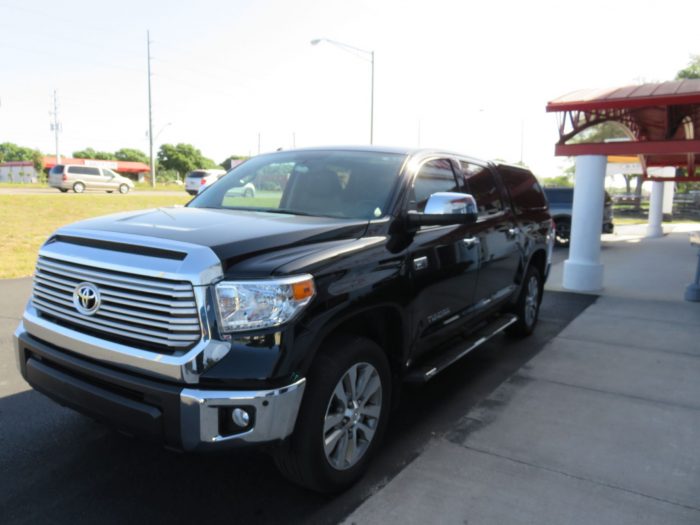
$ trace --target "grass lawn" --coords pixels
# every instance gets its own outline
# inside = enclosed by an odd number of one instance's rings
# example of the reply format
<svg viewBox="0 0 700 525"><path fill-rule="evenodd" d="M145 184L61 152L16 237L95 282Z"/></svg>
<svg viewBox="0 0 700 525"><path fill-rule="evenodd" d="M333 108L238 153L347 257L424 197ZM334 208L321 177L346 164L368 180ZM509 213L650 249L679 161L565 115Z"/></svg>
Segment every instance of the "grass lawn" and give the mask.
<svg viewBox="0 0 700 525"><path fill-rule="evenodd" d="M7 278L28 276L33 273L39 247L56 228L83 219L117 212L142 209L186 203L192 198L183 191L181 196L153 195L139 195L138 192L126 195L94 193L74 194L75 193L37 194L0 195L0 224L2 224L0 259L0 278Z"/></svg>

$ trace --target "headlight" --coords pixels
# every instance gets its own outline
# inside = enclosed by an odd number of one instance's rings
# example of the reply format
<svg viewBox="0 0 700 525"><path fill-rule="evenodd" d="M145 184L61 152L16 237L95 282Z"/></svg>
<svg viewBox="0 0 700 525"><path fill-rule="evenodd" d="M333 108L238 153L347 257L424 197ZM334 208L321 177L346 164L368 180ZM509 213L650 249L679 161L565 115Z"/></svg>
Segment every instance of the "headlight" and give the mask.
<svg viewBox="0 0 700 525"><path fill-rule="evenodd" d="M219 325L222 332L244 331L279 326L294 318L311 300L315 294L314 280L309 274L287 278L243 281L222 281L215 286L215 292Z"/></svg>

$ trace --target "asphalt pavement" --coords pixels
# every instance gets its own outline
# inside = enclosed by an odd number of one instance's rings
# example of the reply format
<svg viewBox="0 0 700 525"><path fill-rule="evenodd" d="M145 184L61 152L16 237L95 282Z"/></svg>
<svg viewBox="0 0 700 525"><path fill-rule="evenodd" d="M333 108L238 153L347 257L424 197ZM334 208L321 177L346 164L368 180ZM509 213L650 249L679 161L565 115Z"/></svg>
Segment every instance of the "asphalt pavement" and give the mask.
<svg viewBox="0 0 700 525"><path fill-rule="evenodd" d="M4 524L35 523L145 523L160 522L183 523L338 523L387 486L408 465L412 465L435 440L451 434L459 421L537 354L592 302L596 297L560 292L547 293L542 304L540 323L534 335L521 341L498 336L425 386L402 389L401 405L393 414L386 440L365 478L347 492L335 497L316 495L290 484L278 474L271 460L263 451L248 449L222 454L198 455L179 454L122 435L53 402L29 388L16 371L10 339L30 292L31 279L0 280L0 521ZM557 251L555 257L561 261L565 253Z"/></svg>

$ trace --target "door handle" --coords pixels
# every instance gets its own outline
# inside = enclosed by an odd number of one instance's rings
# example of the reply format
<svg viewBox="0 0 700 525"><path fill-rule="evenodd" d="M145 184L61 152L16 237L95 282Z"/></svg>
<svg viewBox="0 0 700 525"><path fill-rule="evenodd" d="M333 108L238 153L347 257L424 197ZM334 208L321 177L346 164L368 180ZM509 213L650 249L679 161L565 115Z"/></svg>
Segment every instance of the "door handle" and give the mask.
<svg viewBox="0 0 700 525"><path fill-rule="evenodd" d="M479 238L477 237L468 237L470 238L466 238L462 239L462 241L467 247L471 247L476 245L480 243Z"/></svg>
<svg viewBox="0 0 700 525"><path fill-rule="evenodd" d="M509 239L512 239L516 237L516 236L519 232L519 228L515 227L514 228L510 228L508 229L506 234Z"/></svg>

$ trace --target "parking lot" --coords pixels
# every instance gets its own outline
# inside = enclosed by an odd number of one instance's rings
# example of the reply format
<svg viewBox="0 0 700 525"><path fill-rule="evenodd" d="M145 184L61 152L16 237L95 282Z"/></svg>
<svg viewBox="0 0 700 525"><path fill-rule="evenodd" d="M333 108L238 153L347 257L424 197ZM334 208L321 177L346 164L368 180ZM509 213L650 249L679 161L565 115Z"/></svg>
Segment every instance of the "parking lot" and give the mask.
<svg viewBox="0 0 700 525"><path fill-rule="evenodd" d="M30 292L31 282L28 278L2 281L0 299L0 419L0 472L0 513L3 523L33 523L40 520L55 523L191 522L195 521L255 523L337 523L388 482L420 454L430 441L452 430L459 419L520 368L593 301L595 297L555 292L545 295L539 328L532 337L517 342L501 335L423 387L403 389L401 405L392 416L390 432L369 473L357 486L337 497L325 497L296 488L281 477L266 454L254 449L214 455L182 455L118 434L31 391L15 369L10 337L20 318L23 305ZM566 253L557 250L555 258L560 262Z"/></svg>

